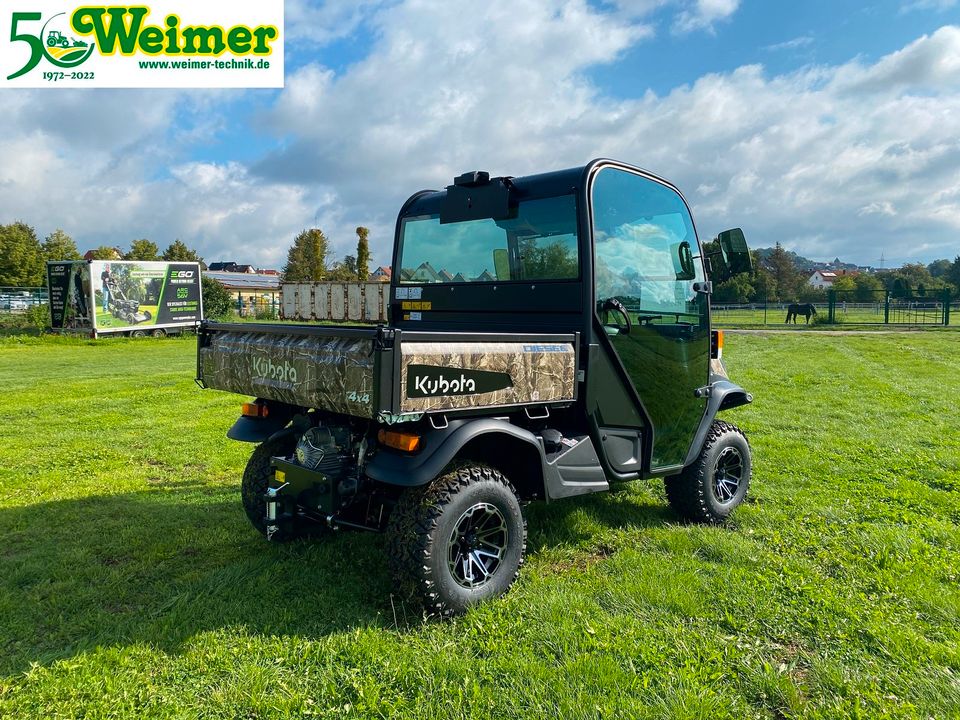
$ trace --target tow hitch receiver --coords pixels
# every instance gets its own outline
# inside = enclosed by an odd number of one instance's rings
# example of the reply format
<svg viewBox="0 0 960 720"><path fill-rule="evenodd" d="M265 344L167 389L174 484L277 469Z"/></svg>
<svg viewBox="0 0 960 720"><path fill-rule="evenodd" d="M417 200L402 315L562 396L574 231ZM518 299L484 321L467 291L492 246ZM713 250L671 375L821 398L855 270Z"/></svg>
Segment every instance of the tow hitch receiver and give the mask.
<svg viewBox="0 0 960 720"><path fill-rule="evenodd" d="M270 486L264 494L266 517L266 532L268 540L286 523L293 523L299 520L325 522L328 516L338 511L343 503L343 492L348 489L344 480L339 481L327 474L309 469L276 456L271 462L274 473Z"/></svg>

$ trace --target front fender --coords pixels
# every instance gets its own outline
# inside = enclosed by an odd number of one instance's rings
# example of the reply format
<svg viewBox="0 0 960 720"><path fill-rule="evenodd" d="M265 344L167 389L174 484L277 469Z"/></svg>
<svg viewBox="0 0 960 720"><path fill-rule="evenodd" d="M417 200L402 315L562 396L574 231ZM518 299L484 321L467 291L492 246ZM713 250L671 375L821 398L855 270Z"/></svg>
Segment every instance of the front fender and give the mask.
<svg viewBox="0 0 960 720"><path fill-rule="evenodd" d="M710 380L707 407L684 462L684 467L690 465L699 455L704 442L712 424L718 412L751 403L754 397L740 386L732 382L725 375L711 374Z"/></svg>
<svg viewBox="0 0 960 720"><path fill-rule="evenodd" d="M505 420L493 418L451 420L446 428L438 430L432 429L422 436L423 449L415 454L404 454L383 449L368 460L364 468L366 475L379 482L402 487L415 487L425 485L438 476L468 442L482 435L493 433L505 434L535 447L543 465L543 450L537 439L532 433Z"/></svg>

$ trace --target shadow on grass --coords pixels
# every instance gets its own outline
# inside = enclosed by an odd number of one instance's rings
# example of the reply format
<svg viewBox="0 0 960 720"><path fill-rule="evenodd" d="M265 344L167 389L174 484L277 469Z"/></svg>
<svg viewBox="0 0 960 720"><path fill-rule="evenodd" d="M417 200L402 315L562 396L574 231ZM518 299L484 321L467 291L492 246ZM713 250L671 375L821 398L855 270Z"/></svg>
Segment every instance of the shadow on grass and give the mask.
<svg viewBox="0 0 960 720"><path fill-rule="evenodd" d="M528 506L526 513L528 524L528 554L562 544L575 545L589 545L597 526L608 529L656 527L679 521L678 516L665 504L647 502L628 491L632 483L611 486L611 492L571 498L549 504L537 503Z"/></svg>
<svg viewBox="0 0 960 720"><path fill-rule="evenodd" d="M22 326L18 326L11 324L6 324L0 319L0 337L14 337L18 336L31 337L38 337L42 335L41 331L34 327Z"/></svg>
<svg viewBox="0 0 960 720"><path fill-rule="evenodd" d="M423 619L393 597L382 536L348 531L282 545L268 543L247 525L237 491L184 480L149 491L74 499L0 510L0 675L22 672L33 663L47 664L98 647L144 643L168 652L176 652L197 633L229 628L232 632L316 638L364 627L411 629ZM559 544L589 544L591 520L607 527L654 526L676 519L666 507L638 504L634 496L612 494L530 506L531 553Z"/></svg>

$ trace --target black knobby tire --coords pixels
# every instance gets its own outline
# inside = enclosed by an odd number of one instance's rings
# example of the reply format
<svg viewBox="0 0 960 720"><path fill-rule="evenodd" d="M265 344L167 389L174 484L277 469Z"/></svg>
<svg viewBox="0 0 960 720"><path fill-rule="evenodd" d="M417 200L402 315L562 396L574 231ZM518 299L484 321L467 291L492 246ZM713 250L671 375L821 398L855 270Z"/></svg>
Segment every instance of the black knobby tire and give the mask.
<svg viewBox="0 0 960 720"><path fill-rule="evenodd" d="M278 439L265 441L256 447L247 464L242 477L241 490L242 504L250 522L256 530L266 537L267 532L265 495L273 474L271 458L275 456L288 457L293 451L296 442L292 436ZM292 539L297 536L296 530L282 526L271 537L272 541L284 541Z"/></svg>
<svg viewBox="0 0 960 720"><path fill-rule="evenodd" d="M665 479L666 494L671 505L677 513L687 520L713 524L723 523L743 500L747 492L751 476L751 450L745 434L736 426L723 421L714 421L707 435L698 458L680 474Z"/></svg>
<svg viewBox="0 0 960 720"><path fill-rule="evenodd" d="M452 468L423 488L412 488L405 491L392 511L387 531L389 559L394 580L400 596L421 606L430 615L449 616L463 612L473 604L504 595L519 575L526 549L527 527L515 489L499 471L481 464L464 464ZM493 561L487 545L483 547L485 562L492 563L477 573L489 572L489 576L470 587L464 574L473 561L456 562L457 558L464 559L464 553L455 540L466 543L474 516L478 523L492 523L485 532L493 531L494 545L503 545L500 560Z"/></svg>

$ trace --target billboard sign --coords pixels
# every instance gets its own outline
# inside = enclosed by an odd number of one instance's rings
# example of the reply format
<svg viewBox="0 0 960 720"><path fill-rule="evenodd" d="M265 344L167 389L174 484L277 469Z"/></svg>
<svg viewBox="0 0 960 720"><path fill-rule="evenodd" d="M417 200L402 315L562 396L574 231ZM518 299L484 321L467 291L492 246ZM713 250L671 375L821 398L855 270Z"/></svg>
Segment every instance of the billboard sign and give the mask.
<svg viewBox="0 0 960 720"><path fill-rule="evenodd" d="M97 260L89 262L83 261L49 262L47 267L52 328L56 330L91 330L101 333L149 330L155 327L179 327L197 325L202 319L202 300L200 266L196 263Z"/></svg>

